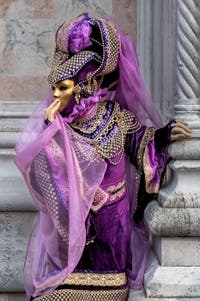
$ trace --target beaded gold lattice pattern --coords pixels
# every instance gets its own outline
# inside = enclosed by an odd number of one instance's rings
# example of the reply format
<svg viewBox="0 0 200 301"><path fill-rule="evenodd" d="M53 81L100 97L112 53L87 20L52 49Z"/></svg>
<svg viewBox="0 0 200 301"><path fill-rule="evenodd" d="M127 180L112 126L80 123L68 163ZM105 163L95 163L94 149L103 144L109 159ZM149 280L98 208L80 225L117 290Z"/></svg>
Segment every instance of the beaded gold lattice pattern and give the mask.
<svg viewBox="0 0 200 301"><path fill-rule="evenodd" d="M63 62L59 62L61 56L62 59L62 54L58 51L57 51L54 56L54 60L52 66L51 71L48 77L48 80L49 84L53 84L64 79L71 78L73 78L82 68L85 64L92 60L101 61L101 57L97 54L91 51L83 51L75 55L69 59Z"/></svg>
<svg viewBox="0 0 200 301"><path fill-rule="evenodd" d="M127 301L128 295L128 288L123 288L125 289L95 290L83 290L69 289L65 289L55 290L53 293L39 297L40 298L35 298L34 301L117 301Z"/></svg>
<svg viewBox="0 0 200 301"><path fill-rule="evenodd" d="M74 128L78 129L83 133L92 134L97 128L100 124L102 120L104 115L106 114L106 110L105 103L102 104L104 105L100 104L95 105L93 115L92 114L88 115L87 113L87 117L84 116L76 119L71 125Z"/></svg>
<svg viewBox="0 0 200 301"><path fill-rule="evenodd" d="M61 284L62 285L66 284L71 285L84 285L99 286L103 287L104 286L109 286L113 287L114 286L122 286L126 284L127 282L127 278L125 273L107 274L87 273L80 273L76 272L78 273L73 273L68 276Z"/></svg>
<svg viewBox="0 0 200 301"><path fill-rule="evenodd" d="M130 112L126 110L121 110L119 104L115 101L113 111L109 119L106 123L104 127L94 139L88 138L86 137L82 137L86 142L94 146L96 150L103 158L108 159L112 162L111 158L122 155L124 152L125 135L128 133L133 133L137 131L141 126L134 115ZM100 103L97 113L93 119L92 125L89 120L81 120L79 123L79 119L76 120L71 124L72 128L80 129L80 132L91 134L90 133L94 130L101 124L102 120L104 114L100 113L101 112L105 113L106 102L102 102L104 103ZM108 135L115 125L117 128L113 136L108 139Z"/></svg>

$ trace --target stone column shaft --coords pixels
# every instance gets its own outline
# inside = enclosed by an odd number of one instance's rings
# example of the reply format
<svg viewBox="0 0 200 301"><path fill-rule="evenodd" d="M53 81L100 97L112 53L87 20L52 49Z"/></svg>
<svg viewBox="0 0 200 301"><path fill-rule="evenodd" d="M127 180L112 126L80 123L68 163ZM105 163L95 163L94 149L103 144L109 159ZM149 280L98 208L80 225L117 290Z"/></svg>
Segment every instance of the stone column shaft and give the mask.
<svg viewBox="0 0 200 301"><path fill-rule="evenodd" d="M145 215L146 220L152 235L152 240L155 256L150 267L145 276L145 288L147 297L162 298L198 298L200 297L200 238L200 230L199 226L200 218L200 110L200 20L199 16L200 10L200 1L190 0L177 0L177 70L176 68L177 81L175 113L175 119L180 120L185 120L192 131L192 136L188 139L171 144L169 151L172 160L169 165L172 171L172 177L168 185L160 190L158 201L154 201L150 203L146 210Z"/></svg>

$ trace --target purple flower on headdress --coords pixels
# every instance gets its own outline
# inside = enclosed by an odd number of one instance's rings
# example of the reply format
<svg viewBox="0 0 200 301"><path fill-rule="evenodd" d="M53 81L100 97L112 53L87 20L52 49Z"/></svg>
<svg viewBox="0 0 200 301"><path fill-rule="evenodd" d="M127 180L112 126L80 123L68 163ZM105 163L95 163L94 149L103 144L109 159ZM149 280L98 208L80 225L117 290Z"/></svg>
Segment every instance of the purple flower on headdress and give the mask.
<svg viewBox="0 0 200 301"><path fill-rule="evenodd" d="M89 38L92 31L91 27L87 19L85 17L84 19L74 25L69 34L68 47L69 51L73 53L77 53L91 45L92 45L90 38Z"/></svg>

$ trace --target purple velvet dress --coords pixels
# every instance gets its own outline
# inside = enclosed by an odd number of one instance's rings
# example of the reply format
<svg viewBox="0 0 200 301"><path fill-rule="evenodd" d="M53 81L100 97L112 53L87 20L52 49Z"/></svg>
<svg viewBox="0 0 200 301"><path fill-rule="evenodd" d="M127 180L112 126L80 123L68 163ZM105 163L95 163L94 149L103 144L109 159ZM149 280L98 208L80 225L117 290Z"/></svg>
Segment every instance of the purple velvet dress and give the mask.
<svg viewBox="0 0 200 301"><path fill-rule="evenodd" d="M128 277L137 279L137 275L132 273L133 257L134 246L131 238L136 227L141 227L144 208L152 195L158 192L161 182L164 169L166 165L169 128L167 127L157 130L140 125L134 115L124 110L120 114L119 107L115 102L107 101L98 105L88 116L74 121L70 126L86 141L95 147L97 150L106 161L107 167L103 180L97 190L89 213L85 222L86 232L86 244L81 257L73 273L63 281L57 289L51 294L34 299L35 300L110 300L127 301L129 285L135 280ZM132 206L128 189L127 160L135 167L135 175L139 176L140 180L137 189L138 196L137 205L137 209ZM147 254L141 254L140 259L138 256L138 262L134 264L139 267L142 261L145 268Z"/></svg>

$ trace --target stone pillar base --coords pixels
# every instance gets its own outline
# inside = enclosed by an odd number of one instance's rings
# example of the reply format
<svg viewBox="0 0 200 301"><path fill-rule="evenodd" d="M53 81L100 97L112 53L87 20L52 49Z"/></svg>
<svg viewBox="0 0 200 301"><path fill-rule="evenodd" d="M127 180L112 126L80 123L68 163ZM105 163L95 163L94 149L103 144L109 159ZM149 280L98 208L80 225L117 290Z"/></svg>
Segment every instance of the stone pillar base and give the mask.
<svg viewBox="0 0 200 301"><path fill-rule="evenodd" d="M161 266L170 267L196 267L200 267L200 241L199 237L157 237L157 236L152 239L152 243L155 255L158 259Z"/></svg>
<svg viewBox="0 0 200 301"><path fill-rule="evenodd" d="M145 295L144 290L136 291L131 290L129 296L128 301L200 301L200 298L161 298L163 299L157 298L147 298Z"/></svg>
<svg viewBox="0 0 200 301"><path fill-rule="evenodd" d="M23 294L1 294L0 292L0 301L25 301L26 299L25 295Z"/></svg>
<svg viewBox="0 0 200 301"><path fill-rule="evenodd" d="M200 267L186 267L174 266L176 267L168 266L161 266L153 255L150 261L150 264L145 274L144 286L145 290L146 296L150 298L200 298Z"/></svg>

